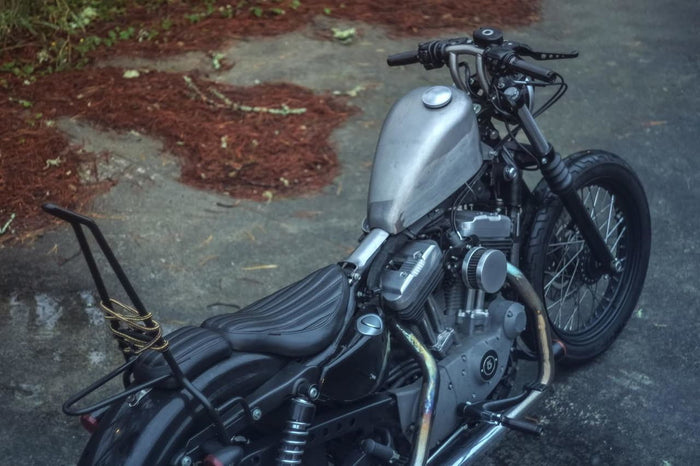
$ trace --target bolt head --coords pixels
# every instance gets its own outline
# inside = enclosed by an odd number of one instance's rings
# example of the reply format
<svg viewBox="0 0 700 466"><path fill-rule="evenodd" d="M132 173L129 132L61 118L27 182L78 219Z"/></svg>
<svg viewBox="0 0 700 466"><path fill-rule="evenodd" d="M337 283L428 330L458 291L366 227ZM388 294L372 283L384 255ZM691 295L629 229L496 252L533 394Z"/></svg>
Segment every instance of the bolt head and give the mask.
<svg viewBox="0 0 700 466"><path fill-rule="evenodd" d="M311 386L308 391L308 396L313 400L317 399L319 395L319 391L317 387L315 386Z"/></svg>
<svg viewBox="0 0 700 466"><path fill-rule="evenodd" d="M256 407L257 408L252 409L251 414L252 418L256 421L260 419L262 417L262 413L261 409Z"/></svg>
<svg viewBox="0 0 700 466"><path fill-rule="evenodd" d="M509 165L509 166L505 167L503 173L505 178L510 181L514 179L517 176L518 172L517 168Z"/></svg>
<svg viewBox="0 0 700 466"><path fill-rule="evenodd" d="M622 262L618 259L614 259L616 260L613 260L611 265L613 270L617 273L623 272L622 271Z"/></svg>
<svg viewBox="0 0 700 466"><path fill-rule="evenodd" d="M519 93L518 89L517 89L513 87L508 87L503 93L507 98L512 99L514 100L518 98L520 93Z"/></svg>
<svg viewBox="0 0 700 466"><path fill-rule="evenodd" d="M190 456L185 456L181 459L180 464L180 466L192 466L193 462Z"/></svg>

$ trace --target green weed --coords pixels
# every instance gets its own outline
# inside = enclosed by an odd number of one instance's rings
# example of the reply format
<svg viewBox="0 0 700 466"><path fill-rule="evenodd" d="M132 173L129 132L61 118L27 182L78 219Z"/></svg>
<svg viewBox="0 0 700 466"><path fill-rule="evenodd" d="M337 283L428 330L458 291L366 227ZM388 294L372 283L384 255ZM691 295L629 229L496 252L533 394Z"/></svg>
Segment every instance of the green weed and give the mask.
<svg viewBox="0 0 700 466"><path fill-rule="evenodd" d="M95 25L101 22L113 21L124 16L129 8L137 5L153 11L172 0L0 0L0 56L7 57L5 62L0 62L0 73L6 73L22 79L33 79L33 75L53 72L86 65L92 52L102 47L110 47L121 41L152 41L178 24L177 20L167 17L150 26L127 24L100 34L96 33ZM260 18L270 18L283 15L298 9L302 5L300 0L244 0L218 7L216 0L205 0L201 2L192 2L191 11L182 18L194 24L215 14L225 18L233 18L240 15L250 15ZM323 10L330 15L330 7ZM1 84L9 82L3 78ZM22 53L23 49L32 53Z"/></svg>

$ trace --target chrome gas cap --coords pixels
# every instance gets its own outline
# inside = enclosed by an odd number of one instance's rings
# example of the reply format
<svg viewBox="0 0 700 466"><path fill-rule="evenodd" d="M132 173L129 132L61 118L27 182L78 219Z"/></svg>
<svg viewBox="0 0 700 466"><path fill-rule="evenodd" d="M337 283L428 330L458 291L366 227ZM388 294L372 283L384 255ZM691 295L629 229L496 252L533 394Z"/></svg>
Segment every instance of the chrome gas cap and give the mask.
<svg viewBox="0 0 700 466"><path fill-rule="evenodd" d="M425 91L422 96L422 101L427 108L436 109L444 107L449 104L452 98L452 88L445 86L433 86Z"/></svg>

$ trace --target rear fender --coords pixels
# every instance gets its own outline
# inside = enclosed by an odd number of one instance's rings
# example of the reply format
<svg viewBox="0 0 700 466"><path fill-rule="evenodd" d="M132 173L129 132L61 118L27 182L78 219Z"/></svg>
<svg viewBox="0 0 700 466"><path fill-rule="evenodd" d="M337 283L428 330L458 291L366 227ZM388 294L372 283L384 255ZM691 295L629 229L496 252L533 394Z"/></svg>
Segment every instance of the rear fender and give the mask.
<svg viewBox="0 0 700 466"><path fill-rule="evenodd" d="M134 406L130 406L128 401L112 407L101 419L98 429L91 437L80 460L79 465L166 465L171 463L176 453L183 449L190 437L210 423L204 408L185 390L153 389ZM234 353L231 357L204 372L192 382L215 406L230 398L247 395L279 371L288 361L276 356L244 353Z"/></svg>

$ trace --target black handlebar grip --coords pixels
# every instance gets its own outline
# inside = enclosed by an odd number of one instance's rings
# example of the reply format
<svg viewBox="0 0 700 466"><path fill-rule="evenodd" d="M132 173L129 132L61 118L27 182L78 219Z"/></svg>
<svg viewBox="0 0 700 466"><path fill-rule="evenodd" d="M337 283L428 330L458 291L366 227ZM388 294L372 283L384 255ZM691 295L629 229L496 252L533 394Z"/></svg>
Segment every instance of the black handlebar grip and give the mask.
<svg viewBox="0 0 700 466"><path fill-rule="evenodd" d="M388 66L398 66L414 64L419 62L418 54L417 51L408 51L391 55L387 58L387 62Z"/></svg>
<svg viewBox="0 0 700 466"><path fill-rule="evenodd" d="M516 57L513 57L507 65L512 69L534 78L548 82L552 82L557 77L554 71L526 61Z"/></svg>

